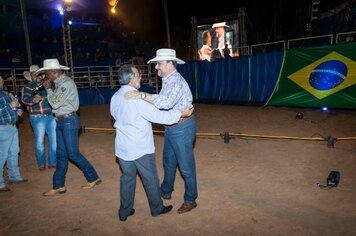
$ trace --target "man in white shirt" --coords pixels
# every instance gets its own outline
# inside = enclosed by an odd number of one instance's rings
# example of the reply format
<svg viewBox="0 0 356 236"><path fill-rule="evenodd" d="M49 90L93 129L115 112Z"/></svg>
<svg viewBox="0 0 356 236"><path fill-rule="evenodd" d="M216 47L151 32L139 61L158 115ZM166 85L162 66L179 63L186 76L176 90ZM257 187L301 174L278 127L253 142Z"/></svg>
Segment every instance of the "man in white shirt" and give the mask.
<svg viewBox="0 0 356 236"><path fill-rule="evenodd" d="M215 29L216 36L218 39L218 44L216 48L217 49L218 49L222 57L225 58L224 53L223 51L226 45L227 43L227 45L230 50L230 57L231 55L231 45L227 42L225 42L226 36L226 28L230 26L226 25L226 22L221 22L219 23L212 24L214 25L211 27Z"/></svg>
<svg viewBox="0 0 356 236"><path fill-rule="evenodd" d="M151 122L169 125L176 123L183 117L192 115L193 109L189 108L182 112L178 111L162 111L158 109L153 105L141 99L127 99L123 96L129 91L136 91L140 86L141 77L138 70L134 66L126 64L121 67L118 72L118 76L121 87L112 97L110 105L110 112L115 120L114 127L116 128L115 149L115 154L118 158L122 171L122 175L120 179L120 208L118 212L120 221L125 221L127 218L135 213L134 206L134 201L137 171L140 173L148 200L152 217L170 212L173 208L172 205L164 206L160 194L160 190L159 179L155 159L155 149Z"/></svg>

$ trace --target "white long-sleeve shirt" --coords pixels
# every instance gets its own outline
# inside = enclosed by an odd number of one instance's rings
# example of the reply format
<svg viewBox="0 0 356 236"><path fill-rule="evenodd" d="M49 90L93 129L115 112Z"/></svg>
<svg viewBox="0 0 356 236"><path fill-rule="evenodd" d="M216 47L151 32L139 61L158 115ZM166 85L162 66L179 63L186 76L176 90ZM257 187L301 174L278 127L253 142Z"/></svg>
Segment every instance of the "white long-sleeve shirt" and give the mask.
<svg viewBox="0 0 356 236"><path fill-rule="evenodd" d="M132 161L137 159L146 154L150 154L155 152L152 126L151 122L156 123L170 125L178 122L181 116L181 112L177 111L162 111L158 109L153 105L140 99L125 99L124 97L125 93L136 89L130 86L126 85L123 86L112 96L110 106L110 112L115 120L114 126L116 130L115 145L115 154L117 157L126 161Z"/></svg>

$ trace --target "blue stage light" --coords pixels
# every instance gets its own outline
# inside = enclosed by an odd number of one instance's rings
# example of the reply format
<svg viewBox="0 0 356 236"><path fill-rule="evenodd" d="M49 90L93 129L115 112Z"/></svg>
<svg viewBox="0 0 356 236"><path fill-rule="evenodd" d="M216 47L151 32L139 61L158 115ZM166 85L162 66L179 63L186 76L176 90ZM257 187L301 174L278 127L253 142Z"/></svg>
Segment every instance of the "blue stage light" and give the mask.
<svg viewBox="0 0 356 236"><path fill-rule="evenodd" d="M321 110L324 111L329 111L327 107L322 107Z"/></svg>

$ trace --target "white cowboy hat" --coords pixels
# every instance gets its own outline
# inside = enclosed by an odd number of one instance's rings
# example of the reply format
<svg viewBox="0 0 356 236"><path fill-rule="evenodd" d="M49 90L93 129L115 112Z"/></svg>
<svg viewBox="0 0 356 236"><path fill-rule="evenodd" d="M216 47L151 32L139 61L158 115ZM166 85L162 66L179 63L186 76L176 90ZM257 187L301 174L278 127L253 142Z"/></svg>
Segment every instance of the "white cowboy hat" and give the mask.
<svg viewBox="0 0 356 236"><path fill-rule="evenodd" d="M58 59L45 59L43 62L43 67L37 70L36 73L38 73L42 71L49 70L69 70L69 68L65 66L59 64L59 63Z"/></svg>
<svg viewBox="0 0 356 236"><path fill-rule="evenodd" d="M32 80L32 73L38 72L36 71L40 68L39 67L38 65L31 65L29 69L29 71L24 71L23 73L23 77L24 75L25 79L31 82Z"/></svg>
<svg viewBox="0 0 356 236"><path fill-rule="evenodd" d="M156 51L156 57L148 61L148 64L152 62L163 61L175 61L179 64L184 64L186 63L182 60L178 58L176 58L176 53L174 49L170 49L164 48Z"/></svg>
<svg viewBox="0 0 356 236"><path fill-rule="evenodd" d="M230 26L226 25L226 22L221 22L219 23L214 23L212 26L212 28L221 27L228 27Z"/></svg>

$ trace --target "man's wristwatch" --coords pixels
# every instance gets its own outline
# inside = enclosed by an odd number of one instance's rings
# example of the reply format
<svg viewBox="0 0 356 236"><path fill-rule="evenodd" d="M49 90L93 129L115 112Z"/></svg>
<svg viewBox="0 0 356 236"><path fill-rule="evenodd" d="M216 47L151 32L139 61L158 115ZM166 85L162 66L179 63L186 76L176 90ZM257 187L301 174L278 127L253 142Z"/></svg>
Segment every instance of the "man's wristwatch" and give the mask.
<svg viewBox="0 0 356 236"><path fill-rule="evenodd" d="M141 99L143 99L144 100L146 96L146 94L145 93L141 93Z"/></svg>

